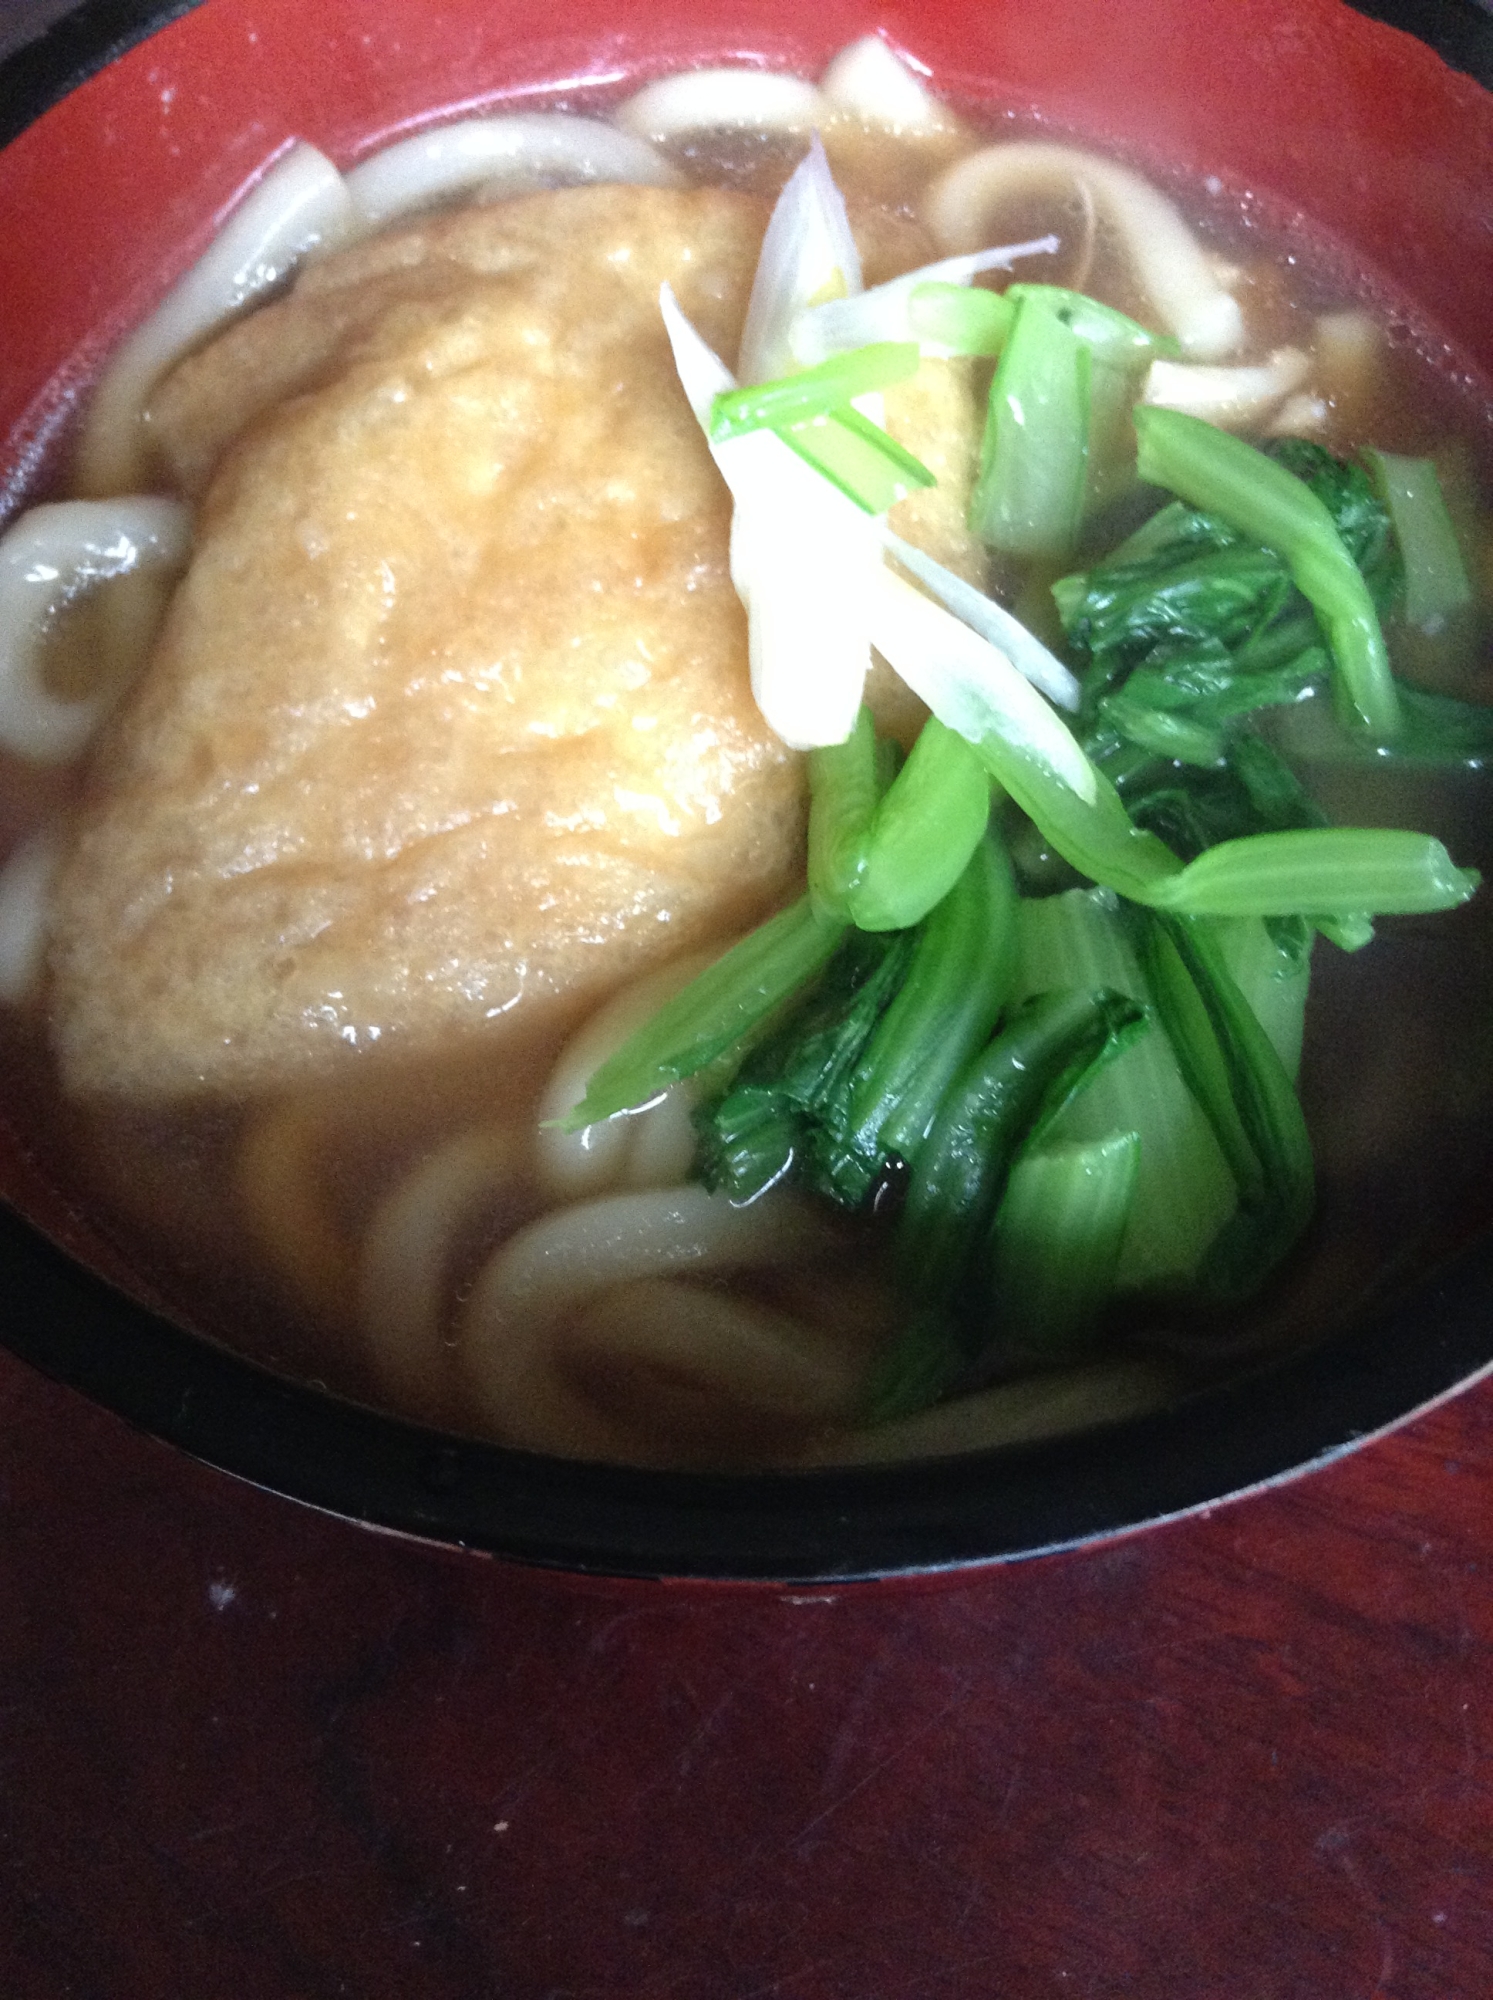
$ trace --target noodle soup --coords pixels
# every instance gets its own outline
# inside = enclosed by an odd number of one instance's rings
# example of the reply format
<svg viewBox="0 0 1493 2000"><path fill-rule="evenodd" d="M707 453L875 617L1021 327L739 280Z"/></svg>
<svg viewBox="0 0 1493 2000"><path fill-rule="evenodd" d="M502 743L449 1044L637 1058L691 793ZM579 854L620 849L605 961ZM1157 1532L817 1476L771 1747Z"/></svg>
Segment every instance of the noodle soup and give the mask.
<svg viewBox="0 0 1493 2000"><path fill-rule="evenodd" d="M664 281L721 353L735 354L770 206L817 126L847 204L867 287L992 247L980 290L1050 284L1156 326L1158 237L1202 275L1144 394L1239 433L1436 460L1475 598L1392 633L1400 675L1450 698L1484 697L1487 539L1481 482L1487 420L1341 270L1214 199L1177 209L1115 162L1043 139L1004 144L997 186L984 139L876 56L832 70L821 95L788 78L648 91L584 130L542 122L373 158L342 183L302 159L291 205L324 203L296 288L215 333L189 320L135 337L85 421L77 497L148 487L158 511L124 519L130 573L56 609L16 813L13 1092L58 1173L101 1201L150 1298L278 1368L452 1431L625 1464L788 1465L954 1449L1129 1415L1287 1341L1305 1341L1454 1234L1486 1163L1463 1142L1487 1123L1481 911L1412 918L1352 956L1316 946L1301 1079L1321 1190L1314 1232L1254 1301L1188 1298L1187 1269L1128 1223L1112 1299L1049 1351L1019 1340L975 1358L928 1410L867 1427L879 1376L920 1302L895 1249L908 1172L896 1147L862 1200L834 1208L785 1179L744 1202L699 1184L696 1112L733 1083L707 1071L630 1114L562 1130L601 1065L728 946L802 890L805 763L751 705L747 629L728 568L730 506L673 372L655 300ZM993 357L942 352L884 391L880 418L937 482L894 503L890 527L1071 657L1049 586L1103 562L1155 506L1127 475L1090 494L1070 549L989 548L969 528ZM1337 819L1422 826L1477 863L1478 771L1353 756L1309 728L1322 702L1290 711L1274 738ZM1009 828L1033 937L1078 879L1036 831ZM41 744L47 725L91 701L104 652L123 695L86 760ZM927 710L882 663L866 689L883 740L910 751ZM1294 1072L1305 982L1272 968L1279 1064ZM1208 1154L1214 1190L1192 1219L1194 1262L1230 1218L1228 1167ZM35 896L54 882L48 970L33 983ZM184 566L183 508L195 509L196 551L157 639L162 593Z"/></svg>

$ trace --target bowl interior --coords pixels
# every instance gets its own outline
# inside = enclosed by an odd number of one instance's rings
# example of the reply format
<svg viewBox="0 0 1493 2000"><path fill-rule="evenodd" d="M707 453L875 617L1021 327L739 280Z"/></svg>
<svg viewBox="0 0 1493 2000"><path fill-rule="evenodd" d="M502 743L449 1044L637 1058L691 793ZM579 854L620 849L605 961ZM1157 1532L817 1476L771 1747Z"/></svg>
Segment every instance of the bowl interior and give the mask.
<svg viewBox="0 0 1493 2000"><path fill-rule="evenodd" d="M973 12L951 0L868 8L858 0L830 0L811 16L781 0L747 0L729 13L679 0L577 0L563 15L527 0L497 10L481 0L412 9L406 0L209 0L185 9L92 0L60 36L10 65L17 136L0 156L0 202L12 223L0 248L0 520L37 491L78 396L112 343L194 258L243 184L291 137L306 137L344 166L436 112L558 100L580 109L643 77L698 63L746 61L813 74L847 41L878 27L955 99L1108 145L1166 180L1205 175L1343 255L1492 401L1493 98L1416 43L1329 0L1239 0L1201 25L1195 0L1128 0L1121 34L1103 0L997 1ZM1103 1435L968 1460L876 1472L729 1479L603 1471L445 1439L280 1381L125 1302L109 1282L141 1291L117 1250L52 1182L17 1132L0 1124L0 1187L50 1242L7 1217L0 1241L14 1306L3 1336L19 1352L218 1465L347 1514L569 1567L670 1574L797 1577L870 1574L1011 1556L1150 1521L1308 1464L1450 1389L1493 1355L1484 1302L1493 1268L1465 1217L1443 1246L1458 1253L1432 1281L1330 1344L1186 1406Z"/></svg>

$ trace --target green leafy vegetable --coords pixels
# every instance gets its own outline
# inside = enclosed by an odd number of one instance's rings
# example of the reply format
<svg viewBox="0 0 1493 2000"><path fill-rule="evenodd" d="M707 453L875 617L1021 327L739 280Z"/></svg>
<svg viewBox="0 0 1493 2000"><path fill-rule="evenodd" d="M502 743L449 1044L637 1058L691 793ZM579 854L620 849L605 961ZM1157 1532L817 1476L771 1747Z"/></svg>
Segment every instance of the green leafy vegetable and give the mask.
<svg viewBox="0 0 1493 2000"><path fill-rule="evenodd" d="M1014 891L1009 864L997 846L983 839L954 888L920 928L893 934L851 933L805 1002L752 1052L725 1093L696 1113L701 1178L740 1201L750 1200L791 1171L795 1181L851 1209L860 1207L896 1159L914 1160L951 1079L990 1035L1009 990L1015 955Z"/></svg>
<svg viewBox="0 0 1493 2000"><path fill-rule="evenodd" d="M873 1030L904 978L915 948L912 934L874 935L851 931L807 999L781 1027L752 1051L724 1096L695 1115L700 1142L697 1168L706 1185L744 1203L755 1199L793 1170L798 1184L835 1196L837 1192L837 1110Z"/></svg>
<svg viewBox="0 0 1493 2000"><path fill-rule="evenodd" d="M1004 551L1021 555L1062 556L1075 545L1083 513L1089 444L1091 349L1047 298L1033 290L1019 302L991 386L980 473L971 502L971 524L979 537Z"/></svg>
<svg viewBox="0 0 1493 2000"><path fill-rule="evenodd" d="M1394 737L1400 726L1400 711L1374 599L1329 506L1310 485L1279 460L1193 416L1159 407L1141 407L1135 411L1140 476L1222 519L1241 534L1277 552L1325 627L1334 664L1339 711L1346 724L1383 741Z"/></svg>
<svg viewBox="0 0 1493 2000"><path fill-rule="evenodd" d="M847 926L805 896L754 930L670 1000L591 1076L585 1098L561 1124L569 1132L651 1102L662 1092L732 1050L822 969L841 942Z"/></svg>
<svg viewBox="0 0 1493 2000"><path fill-rule="evenodd" d="M989 838L981 840L956 886L922 925L905 979L852 1074L837 1129L842 1163L836 1198L858 1206L889 1162L898 1157L914 1167L946 1092L976 1051L987 1042L1009 997L1016 964L1016 894L1011 865L1003 847Z"/></svg>
<svg viewBox="0 0 1493 2000"><path fill-rule="evenodd" d="M1153 885L1144 900L1157 908L1194 916L1315 916L1350 918L1363 914L1414 914L1451 909L1468 900L1479 884L1478 872L1455 867L1439 840L1400 829L1325 827L1263 834L1211 846L1170 879Z"/></svg>
<svg viewBox="0 0 1493 2000"><path fill-rule="evenodd" d="M1433 460L1400 456L1371 449L1364 454L1392 520L1404 566L1405 580L1404 615L1408 622L1428 629L1471 604L1473 592Z"/></svg>
<svg viewBox="0 0 1493 2000"><path fill-rule="evenodd" d="M965 741L932 717L923 727L906 762L884 795L877 788L875 726L865 708L846 744L813 752L810 759L809 883L815 896L865 930L889 930L913 925L948 894L983 835L989 817L990 785L982 764Z"/></svg>
<svg viewBox="0 0 1493 2000"><path fill-rule="evenodd" d="M1065 991L1034 996L988 1047L972 1061L946 1096L913 1174L893 1249L910 1294L921 1307L882 1364L871 1402L874 1419L899 1414L946 1390L977 1365L996 1332L976 1300L989 1294L986 1243L1012 1160L1028 1134L1038 1133L1103 1061L1143 1024L1144 1014L1133 1002L1117 994Z"/></svg>
<svg viewBox="0 0 1493 2000"><path fill-rule="evenodd" d="M1122 1130L1095 1142L1041 1145L1024 1149L1014 1163L995 1219L990 1246L992 1320L1004 1332L999 1344L1003 1360L1016 1365L1050 1364L1070 1358L1091 1342L1098 1318L1113 1292L1119 1256L1134 1198L1141 1153L1140 1135Z"/></svg>
<svg viewBox="0 0 1493 2000"><path fill-rule="evenodd" d="M1182 352L1175 337L1155 334L1127 315L1083 293L1062 287L1020 282L1009 287L1005 296L1017 307L1030 300L1062 320L1095 356L1113 361L1123 359L1143 366L1159 356L1176 357Z"/></svg>
<svg viewBox="0 0 1493 2000"><path fill-rule="evenodd" d="M1154 1000L1192 1093L1208 1119L1236 1183L1240 1208L1209 1249L1201 1277L1206 1290L1231 1298L1258 1286L1298 1239L1314 1207L1314 1169L1310 1140L1291 1079L1232 975L1216 936L1207 925L1187 918L1152 917L1143 921L1143 956Z"/></svg>

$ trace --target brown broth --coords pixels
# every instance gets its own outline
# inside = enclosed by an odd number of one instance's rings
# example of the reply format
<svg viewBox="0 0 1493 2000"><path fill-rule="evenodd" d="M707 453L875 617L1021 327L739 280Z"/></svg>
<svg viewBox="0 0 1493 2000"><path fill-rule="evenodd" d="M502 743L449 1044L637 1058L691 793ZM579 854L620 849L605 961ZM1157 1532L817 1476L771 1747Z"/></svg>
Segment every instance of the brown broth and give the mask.
<svg viewBox="0 0 1493 2000"><path fill-rule="evenodd" d="M367 1053L351 1077L254 1104L125 1112L72 1102L56 1086L39 1020L25 1014L5 1024L0 1056L13 1121L46 1175L92 1216L138 1274L138 1295L204 1334L286 1372L372 1403L384 1399L357 1327L352 1273L356 1245L379 1203L445 1136L477 1120L513 1134L514 1171L503 1195L453 1245L446 1277L458 1298L493 1245L543 1210L529 1141L543 1084L572 1023L564 1019L543 1034L416 1064ZM1305 1254L1237 1326L1130 1314L1126 1337L1145 1348L1158 1338L1204 1375L1267 1343L1315 1339L1364 1300L1450 1248L1484 1213L1493 1164L1493 922L1482 900L1448 917L1387 923L1372 949L1355 959L1318 946L1301 1089L1320 1163L1321 1211ZM1416 328L1386 317L1334 250L1271 227L1256 205L1207 194L1186 204L1218 255L1239 263L1251 354L1310 339L1321 312L1366 309L1384 331L1379 364L1331 386L1328 444L1437 454L1468 532L1468 555L1486 591L1478 612L1439 642L1397 640L1397 665L1414 680L1472 698L1493 698L1490 658L1489 410ZM1458 860L1493 870L1493 780L1483 773L1369 772L1324 762L1309 777L1335 818L1416 826L1444 837ZM922 185L952 157L948 139L909 145L847 132L830 152L849 197L913 215ZM887 1337L889 1290L875 1275L843 1265L833 1286L805 1274L748 1287L762 1310L809 1311ZM750 135L676 144L673 156L694 180L772 195L796 161L797 147ZM63 621L50 674L60 690L89 679L101 655L137 649L141 596L111 619L103 593ZM796 1435L729 1419L681 1430L680 1457L734 1463L792 1457ZM77 780L5 760L0 779L6 844L66 807ZM1143 312L1112 244L1101 240L1083 282L1112 305ZM1012 239L1056 227L1072 255L1074 215L1034 205L1009 219ZM245 1144L252 1137L268 1167L245 1196ZM1076 275L1063 258L1035 275L1059 283Z"/></svg>

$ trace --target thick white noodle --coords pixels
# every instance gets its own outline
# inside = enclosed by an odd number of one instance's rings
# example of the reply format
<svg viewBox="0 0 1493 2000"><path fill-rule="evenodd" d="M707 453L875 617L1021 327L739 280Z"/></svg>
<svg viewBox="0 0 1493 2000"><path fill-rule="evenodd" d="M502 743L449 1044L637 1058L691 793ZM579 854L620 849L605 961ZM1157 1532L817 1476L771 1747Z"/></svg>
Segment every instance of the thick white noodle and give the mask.
<svg viewBox="0 0 1493 2000"><path fill-rule="evenodd" d="M0 1002L17 1007L29 999L37 987L45 959L52 884L62 852L61 838L55 828L43 828L17 845L0 870Z"/></svg>
<svg viewBox="0 0 1493 2000"><path fill-rule="evenodd" d="M1367 422L1374 401L1382 387L1386 360L1386 337L1382 327L1367 314L1354 308L1318 316L1314 326L1312 386L1332 411L1338 432L1350 435L1355 427Z"/></svg>
<svg viewBox="0 0 1493 2000"><path fill-rule="evenodd" d="M1144 403L1189 413L1226 430L1241 431L1258 425L1305 383L1312 367L1310 358L1301 348L1283 347L1274 351L1263 364L1235 366L1177 363L1158 359L1149 369L1142 397Z"/></svg>
<svg viewBox="0 0 1493 2000"><path fill-rule="evenodd" d="M1019 1380L946 1403L873 1429L841 1434L808 1450L801 1462L821 1465L890 1462L956 1455L1055 1437L1133 1418L1165 1405L1178 1394L1177 1373L1155 1362L1114 1361Z"/></svg>
<svg viewBox="0 0 1493 2000"><path fill-rule="evenodd" d="M459 1326L465 1380L487 1426L508 1441L547 1449L578 1420L574 1405L586 1401L567 1373L566 1338L591 1300L640 1280L789 1265L808 1261L832 1240L824 1224L791 1196L770 1194L746 1208L696 1186L619 1195L553 1213L522 1230L494 1255L480 1274ZM673 1314L660 1319L657 1352L651 1347L652 1316L623 1315L626 1351L614 1357L624 1366L677 1372L686 1367L704 1382L740 1374L741 1362L713 1360L711 1339L701 1337L698 1351L687 1353L680 1343L689 1326ZM607 1315L593 1317L593 1338L606 1341ZM605 1364L606 1355L588 1341L586 1359ZM738 1378L729 1393L743 1393Z"/></svg>
<svg viewBox="0 0 1493 2000"><path fill-rule="evenodd" d="M646 1108L568 1132L554 1125L583 1100L592 1073L711 960L711 954L693 954L645 977L619 992L582 1026L561 1051L539 1104L536 1161L542 1191L556 1201L574 1201L619 1187L671 1186L685 1179L693 1157L692 1090L688 1082L674 1085Z"/></svg>
<svg viewBox="0 0 1493 2000"><path fill-rule="evenodd" d="M360 222L370 230L451 197L475 192L485 201L546 188L592 181L677 186L683 177L653 146L607 122L556 113L531 113L460 121L399 141L364 160L345 175L347 189Z"/></svg>
<svg viewBox="0 0 1493 2000"><path fill-rule="evenodd" d="M330 1328L344 1327L353 1303L354 1253L331 1196L324 1169L331 1134L323 1112L314 1099L297 1094L283 1097L252 1114L241 1136L235 1166L235 1185L240 1218L299 1309Z"/></svg>
<svg viewBox="0 0 1493 2000"><path fill-rule="evenodd" d="M1267 436L1321 439L1331 424L1333 412L1329 404L1319 395L1309 391L1289 396L1265 426Z"/></svg>
<svg viewBox="0 0 1493 2000"><path fill-rule="evenodd" d="M357 1267L358 1315L378 1382L401 1412L439 1422L451 1414L454 1351L444 1336L451 1306L447 1291L449 1258L454 1245L484 1209L491 1209L517 1177L523 1150L520 1136L499 1128L483 1128L457 1135L408 1174L376 1210L365 1231Z"/></svg>
<svg viewBox="0 0 1493 2000"><path fill-rule="evenodd" d="M958 130L958 122L916 74L879 36L872 34L845 47L832 59L819 84L824 96L837 112L899 132L922 133Z"/></svg>
<svg viewBox="0 0 1493 2000"><path fill-rule="evenodd" d="M972 249L999 232L997 217L1004 203L1065 180L1089 198L1122 243L1140 287L1190 359L1217 361L1236 353L1243 339L1243 318L1237 300L1220 283L1210 259L1174 204L1140 175L1096 154L1043 141L1017 141L990 146L957 163L935 182L925 198L925 218L939 242L952 252Z"/></svg>
<svg viewBox="0 0 1493 2000"><path fill-rule="evenodd" d="M92 397L79 451L75 482L86 495L124 493L141 483L143 454L142 414L152 388L175 361L254 299L282 281L294 267L315 252L337 247L355 232L355 215L342 175L316 148L297 140L220 226L209 248L142 325L117 349Z"/></svg>
<svg viewBox="0 0 1493 2000"><path fill-rule="evenodd" d="M647 140L663 141L701 130L746 128L794 133L809 131L826 123L832 109L815 85L790 75L753 69L715 68L676 74L647 84L613 114L618 126Z"/></svg>
<svg viewBox="0 0 1493 2000"><path fill-rule="evenodd" d="M175 567L186 561L192 527L188 510L179 502L147 497L127 498L43 504L22 515L0 541L0 744L32 762L65 763L79 755L100 723L117 689L81 699L61 699L46 691L41 675L47 626L70 600L93 586L147 567Z"/></svg>

